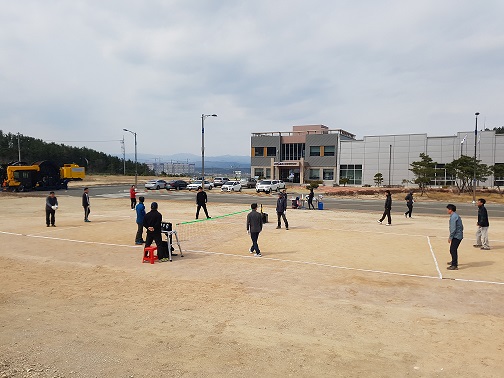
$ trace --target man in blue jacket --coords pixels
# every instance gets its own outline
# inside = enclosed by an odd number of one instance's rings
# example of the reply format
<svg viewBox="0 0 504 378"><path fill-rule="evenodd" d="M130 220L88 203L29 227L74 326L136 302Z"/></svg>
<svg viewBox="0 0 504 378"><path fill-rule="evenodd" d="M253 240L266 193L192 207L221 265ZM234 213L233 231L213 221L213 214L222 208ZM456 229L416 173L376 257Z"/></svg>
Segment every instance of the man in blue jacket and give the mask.
<svg viewBox="0 0 504 378"><path fill-rule="evenodd" d="M462 221L460 217L456 212L456 206L452 204L449 204L445 207L447 208L447 212L450 216L449 223L449 228L450 234L448 240L449 245L450 243L450 252L452 259L448 264L448 270L458 270L458 248L463 238L463 226Z"/></svg>
<svg viewBox="0 0 504 378"><path fill-rule="evenodd" d="M136 212L137 234L136 232L135 244L140 245L144 243L143 236L143 223L146 212L145 213L144 197L139 197L139 203L138 203L135 208Z"/></svg>

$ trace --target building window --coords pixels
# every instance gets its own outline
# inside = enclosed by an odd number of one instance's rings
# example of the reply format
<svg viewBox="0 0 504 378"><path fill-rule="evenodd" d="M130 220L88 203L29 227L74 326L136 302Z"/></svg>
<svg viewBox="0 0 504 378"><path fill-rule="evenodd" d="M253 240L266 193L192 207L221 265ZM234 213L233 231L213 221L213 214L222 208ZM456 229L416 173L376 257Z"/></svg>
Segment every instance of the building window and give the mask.
<svg viewBox="0 0 504 378"><path fill-rule="evenodd" d="M504 186L504 177L496 177L498 176L494 177L494 186ZM495 163L495 166L499 166L504 165L504 163Z"/></svg>
<svg viewBox="0 0 504 378"><path fill-rule="evenodd" d="M455 185L455 176L451 175L446 169L444 164L436 164L435 167L434 177L432 181L431 180L430 185L439 186L446 186Z"/></svg>
<svg viewBox="0 0 504 378"><path fill-rule="evenodd" d="M264 172L263 168L255 168L254 171L254 176L260 179L263 178L264 178Z"/></svg>
<svg viewBox="0 0 504 378"><path fill-rule="evenodd" d="M310 156L320 156L320 146L310 146Z"/></svg>
<svg viewBox="0 0 504 378"><path fill-rule="evenodd" d="M254 147L254 156L257 157L263 157L264 155L264 147Z"/></svg>
<svg viewBox="0 0 504 378"><path fill-rule="evenodd" d="M335 146L324 146L324 156L335 156Z"/></svg>
<svg viewBox="0 0 504 378"><path fill-rule="evenodd" d="M320 180L320 169L310 169L309 172L309 179L312 180Z"/></svg>
<svg viewBox="0 0 504 378"><path fill-rule="evenodd" d="M271 178L271 168L266 168L266 171L265 178Z"/></svg>
<svg viewBox="0 0 504 378"><path fill-rule="evenodd" d="M323 169L323 180L334 180L334 170L332 169Z"/></svg>
<svg viewBox="0 0 504 378"><path fill-rule="evenodd" d="M305 155L305 144L303 143L293 143L289 144L282 144L281 149L281 160L299 160L303 157L304 159Z"/></svg>
<svg viewBox="0 0 504 378"><path fill-rule="evenodd" d="M276 157L276 147L267 147L267 156L270 157Z"/></svg>
<svg viewBox="0 0 504 378"><path fill-rule="evenodd" d="M342 178L346 178L349 180L348 183L350 185L362 185L362 165L340 165L340 179Z"/></svg>

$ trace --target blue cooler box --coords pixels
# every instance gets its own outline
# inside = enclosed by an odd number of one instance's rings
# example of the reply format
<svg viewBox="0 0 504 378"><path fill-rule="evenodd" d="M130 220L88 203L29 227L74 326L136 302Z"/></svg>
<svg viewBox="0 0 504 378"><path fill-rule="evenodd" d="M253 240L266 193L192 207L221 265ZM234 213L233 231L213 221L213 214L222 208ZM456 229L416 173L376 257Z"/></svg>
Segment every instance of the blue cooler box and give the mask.
<svg viewBox="0 0 504 378"><path fill-rule="evenodd" d="M318 205L318 210L323 210L323 202L320 202L319 200Z"/></svg>

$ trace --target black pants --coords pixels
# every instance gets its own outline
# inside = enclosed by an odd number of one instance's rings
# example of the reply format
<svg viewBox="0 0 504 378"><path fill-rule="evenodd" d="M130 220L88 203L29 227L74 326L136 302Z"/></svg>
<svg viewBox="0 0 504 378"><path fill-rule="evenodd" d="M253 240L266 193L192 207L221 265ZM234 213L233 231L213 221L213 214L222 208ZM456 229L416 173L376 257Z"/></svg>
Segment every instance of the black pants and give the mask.
<svg viewBox="0 0 504 378"><path fill-rule="evenodd" d="M458 248L462 240L460 239L453 238L450 244L450 253L452 258L451 265L457 267L458 265Z"/></svg>
<svg viewBox="0 0 504 378"><path fill-rule="evenodd" d="M391 209L385 209L383 214L380 220L381 223L385 218L386 216L388 220L388 224L391 224Z"/></svg>
<svg viewBox="0 0 504 378"><path fill-rule="evenodd" d="M308 198L308 203L309 209L311 208L315 209L313 205L313 198L308 197L310 198Z"/></svg>
<svg viewBox="0 0 504 378"><path fill-rule="evenodd" d="M90 210L89 206L84 206L84 220L88 220L88 215L89 217Z"/></svg>
<svg viewBox="0 0 504 378"><path fill-rule="evenodd" d="M136 198L130 198L131 202L131 209L135 209L136 203Z"/></svg>
<svg viewBox="0 0 504 378"><path fill-rule="evenodd" d="M260 254L261 253L257 242L258 242L259 232L250 232L250 236L252 241L252 247L251 245L250 251L254 251L258 254Z"/></svg>
<svg viewBox="0 0 504 378"><path fill-rule="evenodd" d="M168 252L164 247L162 242L162 238L161 234L155 234L148 231L147 234L145 243L145 247L151 246L153 240L156 244L157 248L157 253L158 259L167 258L168 258Z"/></svg>
<svg viewBox="0 0 504 378"><path fill-rule="evenodd" d="M283 217L284 224L285 222L285 226L288 230L288 222L286 216L284 212L278 213L277 211L277 226L280 227L281 227L281 220Z"/></svg>
<svg viewBox="0 0 504 378"><path fill-rule="evenodd" d="M408 211L405 212L405 215L410 217L411 219L411 216L413 208L413 204L411 204L407 203Z"/></svg>
<svg viewBox="0 0 504 378"><path fill-rule="evenodd" d="M50 224L53 225L55 224L55 210L54 210L51 208L46 207L46 225L49 226Z"/></svg>
<svg viewBox="0 0 504 378"><path fill-rule="evenodd" d="M202 207L204 211L207 218L209 218L209 216L206 206L206 204L201 204L203 205L198 204L197 207L196 215L196 219L198 219L200 210Z"/></svg>
<svg viewBox="0 0 504 378"><path fill-rule="evenodd" d="M135 238L135 242L142 242L143 240L143 224L139 224L137 223L138 228L137 229L136 237Z"/></svg>

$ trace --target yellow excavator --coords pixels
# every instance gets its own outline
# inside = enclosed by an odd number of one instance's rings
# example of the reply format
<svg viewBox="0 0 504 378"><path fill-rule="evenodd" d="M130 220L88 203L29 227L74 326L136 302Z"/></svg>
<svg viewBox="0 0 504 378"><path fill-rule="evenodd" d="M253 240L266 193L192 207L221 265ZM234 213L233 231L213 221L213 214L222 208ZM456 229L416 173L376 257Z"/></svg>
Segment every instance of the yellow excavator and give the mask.
<svg viewBox="0 0 504 378"><path fill-rule="evenodd" d="M66 188L69 181L76 180L81 180L85 178L85 168L81 167L76 164L65 164L61 167L51 161L40 161L29 165L19 162L9 164L6 168L5 178L3 182L4 190L13 191L45 190Z"/></svg>

